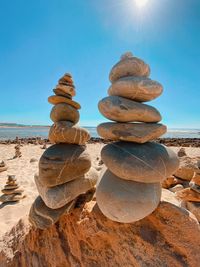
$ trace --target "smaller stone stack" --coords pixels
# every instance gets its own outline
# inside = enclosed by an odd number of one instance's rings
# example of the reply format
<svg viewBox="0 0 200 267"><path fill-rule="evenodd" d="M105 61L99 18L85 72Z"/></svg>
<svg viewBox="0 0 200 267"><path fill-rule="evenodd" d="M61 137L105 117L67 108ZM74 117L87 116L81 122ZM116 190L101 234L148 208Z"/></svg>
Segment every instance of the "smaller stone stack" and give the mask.
<svg viewBox="0 0 200 267"><path fill-rule="evenodd" d="M163 135L166 131L166 126L159 123L161 116L158 110L151 106L141 103L155 99L161 94L163 90L161 84L148 78L150 72L150 68L145 62L140 59L135 57L130 53L126 53L116 65L112 69L110 73L110 80L112 84L108 91L109 96L101 100L98 106L101 113L108 119L114 121L100 124L97 128L98 134L105 139L116 141L105 146L101 152L101 157L107 168L102 174L101 180L97 187L96 197L98 205L105 216L114 221L125 223L129 223L140 220L148 215L155 210L160 201L161 195L161 181L175 172L179 165L179 160L174 152L164 146L150 141Z"/></svg>
<svg viewBox="0 0 200 267"><path fill-rule="evenodd" d="M15 149L15 154L13 158L13 159L15 158L19 158L23 155L22 154L20 150L20 145L18 144L14 147Z"/></svg>
<svg viewBox="0 0 200 267"><path fill-rule="evenodd" d="M86 143L89 139L90 135L88 131L75 125L79 120L79 114L80 104L72 100L72 97L75 96L75 89L71 75L67 73L60 79L58 84L54 90L55 95L49 97L48 101L54 105L51 111L50 117L54 123L51 127L49 133L49 139L52 144L42 155L39 162L39 174L35 174L35 182L40 196L34 202L30 211L29 218L32 224L37 228L44 229L55 223L63 213L69 212L74 206L78 197L83 194L93 189L96 184L98 177L98 173L95 169L91 168L91 160L86 148Z"/></svg>
<svg viewBox="0 0 200 267"><path fill-rule="evenodd" d="M8 175L8 179L6 183L6 184L2 190L3 195L0 197L0 201L3 203L10 202L17 202L24 198L26 196L24 195L23 194L24 190L20 188L18 184L14 175Z"/></svg>
<svg viewBox="0 0 200 267"><path fill-rule="evenodd" d="M6 171L8 168L6 165L7 164L3 161L1 161L0 164L0 172Z"/></svg>

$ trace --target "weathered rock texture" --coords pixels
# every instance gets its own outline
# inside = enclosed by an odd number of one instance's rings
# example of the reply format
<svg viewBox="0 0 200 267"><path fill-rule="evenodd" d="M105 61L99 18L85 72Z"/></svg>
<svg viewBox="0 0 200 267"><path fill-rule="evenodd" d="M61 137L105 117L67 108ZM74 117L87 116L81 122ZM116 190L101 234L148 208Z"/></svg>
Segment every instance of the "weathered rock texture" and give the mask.
<svg viewBox="0 0 200 267"><path fill-rule="evenodd" d="M72 214L63 215L57 223L46 230L36 230L27 225L27 221L20 221L16 227L4 238L4 242L1 243L0 262L0 267L69 267L73 266L80 267L111 267L115 266L148 267L195 267L199 266L200 254L200 233L198 224L190 217L188 212L172 204L165 202L161 202L158 208L149 216L138 222L130 224L122 224L111 221L104 217L94 202L90 202L83 210L79 209L74 210Z"/></svg>

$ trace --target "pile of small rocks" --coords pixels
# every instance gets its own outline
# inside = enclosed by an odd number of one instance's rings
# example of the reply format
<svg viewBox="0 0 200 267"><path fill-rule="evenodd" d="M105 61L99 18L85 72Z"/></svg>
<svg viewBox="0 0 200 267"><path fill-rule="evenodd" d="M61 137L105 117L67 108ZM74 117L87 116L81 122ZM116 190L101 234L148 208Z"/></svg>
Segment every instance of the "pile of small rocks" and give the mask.
<svg viewBox="0 0 200 267"><path fill-rule="evenodd" d="M22 154L20 150L20 145L18 144L14 147L15 149L15 154L13 158L13 159L18 158L19 158L23 155Z"/></svg>
<svg viewBox="0 0 200 267"><path fill-rule="evenodd" d="M0 195L0 200L2 203L13 202L17 202L24 198L26 196L24 195L23 194L24 190L19 188L19 186L14 175L8 175L8 179L6 183L6 184L2 190L3 195L1 197Z"/></svg>
<svg viewBox="0 0 200 267"><path fill-rule="evenodd" d="M75 96L75 89L72 78L70 74L65 74L60 80L54 91L56 95L50 96L47 100L54 105L51 111L50 117L54 123L51 127L49 133L49 139L54 145L50 146L42 155L39 162L39 174L35 174L35 182L40 196L34 202L30 211L29 218L32 224L37 228L44 229L55 223L63 213L69 212L75 204L78 196L92 189L96 184L98 177L98 173L95 169L91 168L91 160L86 148L85 143L89 140L90 136L88 131L75 125L79 120L79 114L80 104L72 100L72 97Z"/></svg>
<svg viewBox="0 0 200 267"><path fill-rule="evenodd" d="M6 171L8 168L8 167L4 161L1 161L0 164L0 172Z"/></svg>

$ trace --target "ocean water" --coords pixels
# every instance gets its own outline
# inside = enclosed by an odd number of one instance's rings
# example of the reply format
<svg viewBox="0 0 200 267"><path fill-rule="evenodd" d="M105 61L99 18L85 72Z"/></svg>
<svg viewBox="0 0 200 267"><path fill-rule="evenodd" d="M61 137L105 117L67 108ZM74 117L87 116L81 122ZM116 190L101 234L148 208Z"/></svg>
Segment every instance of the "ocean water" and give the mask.
<svg viewBox="0 0 200 267"><path fill-rule="evenodd" d="M47 138L48 136L49 127L25 127L19 128L8 127L4 128L0 128L0 140L6 140L11 139L11 140L16 138L16 136L20 138L32 137L36 137ZM200 129L168 129L168 132L164 135L161 137L170 138L200 138ZM92 137L99 137L96 130L96 127L85 127L90 133Z"/></svg>

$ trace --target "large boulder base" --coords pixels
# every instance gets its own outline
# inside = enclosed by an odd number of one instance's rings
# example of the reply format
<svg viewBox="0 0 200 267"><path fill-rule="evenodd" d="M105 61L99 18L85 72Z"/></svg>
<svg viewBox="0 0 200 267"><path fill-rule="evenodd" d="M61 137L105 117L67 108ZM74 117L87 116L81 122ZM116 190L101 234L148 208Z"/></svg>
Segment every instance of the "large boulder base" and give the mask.
<svg viewBox="0 0 200 267"><path fill-rule="evenodd" d="M142 219L147 216L154 211L157 207L160 201L161 195L161 187L160 183L140 183L132 181L126 181L118 177L112 173L107 169L102 173L102 177L98 186L97 187L96 197L98 206L104 215L111 220L122 223L131 223Z"/></svg>
<svg viewBox="0 0 200 267"><path fill-rule="evenodd" d="M200 235L199 225L192 219L187 211L167 202L161 202L159 206L152 214L140 221L130 224L122 224L110 221L104 217L98 208L95 201L93 201L85 205L83 209L78 208L68 215L63 215L57 223L46 230L37 230L31 227L26 220L21 220L5 237L0 244L0 257L1 267L25 267L29 266L36 267L70 267L74 266L91 267L100 267L105 266L109 267L118 266L167 267L175 266L178 267L199 267Z"/></svg>

